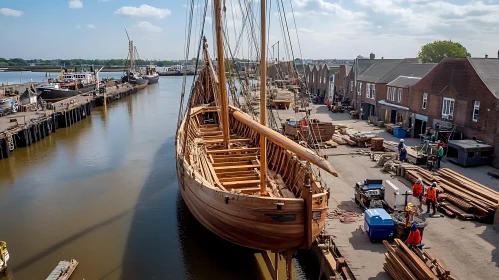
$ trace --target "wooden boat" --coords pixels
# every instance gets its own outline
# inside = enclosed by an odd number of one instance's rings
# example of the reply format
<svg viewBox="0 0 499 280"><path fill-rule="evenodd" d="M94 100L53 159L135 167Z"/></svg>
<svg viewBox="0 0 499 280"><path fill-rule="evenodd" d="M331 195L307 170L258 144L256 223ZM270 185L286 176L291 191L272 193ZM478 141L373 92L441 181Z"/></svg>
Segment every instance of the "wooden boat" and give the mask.
<svg viewBox="0 0 499 280"><path fill-rule="evenodd" d="M180 192L191 213L208 229L228 241L250 248L275 252L291 252L300 248L309 249L324 227L328 204L328 191L312 173L312 164L336 176L334 168L323 158L266 126L266 98L260 98L260 122L256 121L238 108L228 105L224 63L218 63L219 68L216 73L208 54L208 45L204 38L203 47L204 66L196 80L192 89L185 114L181 114L176 136L176 150L177 170ZM224 61L224 56L221 32L216 32L218 61ZM214 0L216 29L221 31L220 0ZM266 87L261 87L261 96L266 97ZM262 77L266 77L266 67L262 67ZM262 51L262 62L267 59Z"/></svg>

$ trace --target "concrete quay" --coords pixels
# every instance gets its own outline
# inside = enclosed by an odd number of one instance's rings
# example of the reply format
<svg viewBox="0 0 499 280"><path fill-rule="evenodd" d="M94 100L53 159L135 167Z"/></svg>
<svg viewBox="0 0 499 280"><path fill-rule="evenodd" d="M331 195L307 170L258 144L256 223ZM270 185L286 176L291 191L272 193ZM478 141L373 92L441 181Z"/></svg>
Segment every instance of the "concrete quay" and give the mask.
<svg viewBox="0 0 499 280"><path fill-rule="evenodd" d="M120 88L112 87L108 87L105 94L94 95L94 93L88 93L79 95L50 104L49 103L45 110L38 109L37 111L20 112L10 115L0 117L0 159L8 158L14 150L23 147L27 147L38 141L46 137L60 128L68 127L75 123L84 119L91 114L92 108L103 106L127 96L133 94L146 87L146 85L140 86L120 85Z"/></svg>
<svg viewBox="0 0 499 280"><path fill-rule="evenodd" d="M458 279L495 279L499 273L499 232L495 230L493 225L472 221L466 221L445 217L440 218L428 218L429 225L425 228L423 240L428 250L446 263L452 274ZM385 258L386 249L382 243L372 243L363 228L364 222L362 218L355 222L342 223L338 218L327 218L324 236L331 239L334 244L327 244L323 242L313 250L318 257L322 272L329 277L341 274L330 269L342 262L346 263L354 279L392 279L383 269ZM328 149L321 149L320 153L328 156L328 160L338 171L340 177L334 177L324 172L320 173L323 180L330 190L329 213L339 209L362 215L363 211L354 201L354 187L356 182L366 179L378 179L389 180L403 191L412 189L412 184L404 178L383 172L368 156L351 153L363 148L341 145L336 148ZM325 105L310 105L310 117L335 124L342 124L359 131L371 131L386 140L393 141L400 140L384 130L359 119L352 119L348 113L331 113ZM493 170L491 166L472 167L465 168L446 161L444 156L442 167L449 168L499 192L499 181L486 173ZM274 117L278 118L277 122L283 122L288 118L294 118L298 120L305 116L303 112L296 113L292 110L273 110ZM410 146L420 145L420 140L416 138L406 138L405 143ZM338 253L333 256L331 252L323 253L326 245Z"/></svg>

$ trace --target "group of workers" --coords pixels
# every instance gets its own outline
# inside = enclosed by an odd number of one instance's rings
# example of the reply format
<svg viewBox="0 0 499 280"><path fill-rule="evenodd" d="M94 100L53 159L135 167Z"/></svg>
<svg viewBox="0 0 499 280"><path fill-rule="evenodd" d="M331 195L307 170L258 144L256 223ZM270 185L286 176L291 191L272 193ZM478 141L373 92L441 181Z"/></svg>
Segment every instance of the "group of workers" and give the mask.
<svg viewBox="0 0 499 280"><path fill-rule="evenodd" d="M399 156L399 160L402 162L407 162L407 158L408 154L407 151L407 147L404 142L404 139L400 139L398 147ZM443 143L439 140L437 142L437 166L436 168L437 170L441 168L441 161L443 157L444 153ZM431 166L430 170L430 172L432 168Z"/></svg>
<svg viewBox="0 0 499 280"><path fill-rule="evenodd" d="M437 206L437 196L438 198L437 183L432 181L431 187L425 189L425 187L421 178L418 178L413 186L412 195L419 204L419 208L422 210L423 201L423 197L426 195L427 214L430 213L430 208L432 211L431 217L436 214ZM422 238L421 234L415 223L413 223L410 228L410 232L406 240L406 244L410 246L422 246L421 242ZM414 213L411 213L411 208L408 211L407 221L409 221L409 217ZM411 207L414 204L410 203Z"/></svg>

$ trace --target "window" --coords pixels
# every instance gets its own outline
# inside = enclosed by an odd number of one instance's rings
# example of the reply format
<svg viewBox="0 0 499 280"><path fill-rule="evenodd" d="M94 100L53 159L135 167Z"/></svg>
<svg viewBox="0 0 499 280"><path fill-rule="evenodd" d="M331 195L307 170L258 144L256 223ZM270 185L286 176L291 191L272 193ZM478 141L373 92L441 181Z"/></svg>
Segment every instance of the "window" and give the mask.
<svg viewBox="0 0 499 280"><path fill-rule="evenodd" d="M443 101L442 114L442 118L452 120L455 100L451 98L444 98Z"/></svg>
<svg viewBox="0 0 499 280"><path fill-rule="evenodd" d="M353 81L350 81L350 92L354 91L353 90Z"/></svg>
<svg viewBox="0 0 499 280"><path fill-rule="evenodd" d="M371 86L370 88L370 83L366 83L366 88L365 90L366 94L366 98L370 98L370 90Z"/></svg>
<svg viewBox="0 0 499 280"><path fill-rule="evenodd" d="M374 99L375 99L376 92L376 88L375 86L377 85L373 84L371 86L371 98Z"/></svg>
<svg viewBox="0 0 499 280"><path fill-rule="evenodd" d="M316 83L315 82L315 76L312 76L312 82Z"/></svg>
<svg viewBox="0 0 499 280"><path fill-rule="evenodd" d="M362 83L360 82L358 82L358 86L357 91L358 95L361 95L362 89Z"/></svg>
<svg viewBox="0 0 499 280"><path fill-rule="evenodd" d="M475 101L474 104L473 116L472 117L473 122L477 122L478 121L478 117L480 105L480 102L479 101Z"/></svg>
<svg viewBox="0 0 499 280"><path fill-rule="evenodd" d="M422 109L426 109L427 107L428 92L427 94L426 92L424 93L423 94Z"/></svg>
<svg viewBox="0 0 499 280"><path fill-rule="evenodd" d="M387 90L387 100L389 101L393 101L393 103L396 99L397 93L397 88L392 87L388 87Z"/></svg>
<svg viewBox="0 0 499 280"><path fill-rule="evenodd" d="M398 97L397 102L400 103L402 102L402 88L398 88Z"/></svg>

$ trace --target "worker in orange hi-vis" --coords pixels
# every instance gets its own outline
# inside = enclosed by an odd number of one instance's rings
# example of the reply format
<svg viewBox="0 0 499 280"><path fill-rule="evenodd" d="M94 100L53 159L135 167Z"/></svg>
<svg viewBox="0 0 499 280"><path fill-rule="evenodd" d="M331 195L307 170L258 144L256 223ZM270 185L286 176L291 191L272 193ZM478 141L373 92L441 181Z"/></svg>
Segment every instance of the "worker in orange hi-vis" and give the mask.
<svg viewBox="0 0 499 280"><path fill-rule="evenodd" d="M419 230L416 225L417 224L412 224L411 229L411 231L407 239L406 240L407 245L412 246L417 246L421 244L422 239L421 234Z"/></svg>
<svg viewBox="0 0 499 280"><path fill-rule="evenodd" d="M424 187L421 178L418 178L414 184L413 186L412 195L414 197L413 204L417 204L415 202L416 199L419 203L419 205L416 205L421 208L422 206L422 200L424 193Z"/></svg>
<svg viewBox="0 0 499 280"><path fill-rule="evenodd" d="M331 111L330 104L331 106L330 101L329 97L326 101L326 105L329 111L330 109Z"/></svg>
<svg viewBox="0 0 499 280"><path fill-rule="evenodd" d="M437 195L437 191L436 186L437 186L436 182L433 182L431 186L427 191L426 201L427 205L427 212L425 213L429 213L430 209L430 205L432 207L433 211L432 215L435 215L436 213Z"/></svg>

